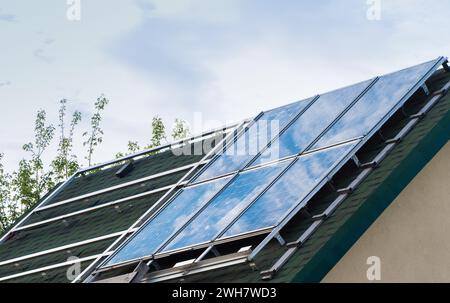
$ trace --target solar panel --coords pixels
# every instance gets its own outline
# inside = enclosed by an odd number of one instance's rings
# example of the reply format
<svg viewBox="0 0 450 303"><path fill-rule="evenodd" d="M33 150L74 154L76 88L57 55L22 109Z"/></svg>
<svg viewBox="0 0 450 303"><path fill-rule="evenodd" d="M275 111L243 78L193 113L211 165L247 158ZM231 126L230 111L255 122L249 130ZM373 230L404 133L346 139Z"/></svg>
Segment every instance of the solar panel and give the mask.
<svg viewBox="0 0 450 303"><path fill-rule="evenodd" d="M126 246L107 263L112 264L143 257L153 254L158 247L163 244L165 240L188 221L190 216L202 207L232 178L228 177L212 182L204 183L199 185L185 188L164 208L150 221L143 228Z"/></svg>
<svg viewBox="0 0 450 303"><path fill-rule="evenodd" d="M252 164L257 165L273 160L297 154L301 152L309 146L339 115L360 95L364 92L374 79L366 81L341 89L333 91L323 95L310 106L278 139L273 142L270 147L263 152Z"/></svg>
<svg viewBox="0 0 450 303"><path fill-rule="evenodd" d="M278 134L277 130L281 130L314 99L312 98L297 102L275 109L266 112L240 136L224 149L223 153L217 156L212 162L194 181L201 181L231 172L236 171L241 168L257 154L259 150L265 146L268 142ZM275 126L272 122L276 122Z"/></svg>
<svg viewBox="0 0 450 303"><path fill-rule="evenodd" d="M436 65L436 60L428 62L381 77L371 88L346 114L341 117L337 123L330 128L327 132L312 148L318 148L346 140L365 135L405 96L425 75L432 67Z"/></svg>
<svg viewBox="0 0 450 303"><path fill-rule="evenodd" d="M281 139L273 141L272 146L279 145L280 157L286 157L280 161L268 164L266 159L256 160L257 166L248 167L253 155L249 154L250 145L259 139L261 130L255 122L225 150L244 150L244 155L226 154L216 156L209 166L202 170L199 176L185 188L144 225L136 234L117 251L105 266L157 254L182 250L224 239L266 228L275 232L301 205L305 205L314 193L347 161L351 158L361 145L365 143L379 126L420 86L444 58L438 59L391 74L328 93L319 98L315 97L264 113L256 121L280 120ZM279 133L271 132L269 138L274 139ZM219 176L229 174L228 178Z"/></svg>
<svg viewBox="0 0 450 303"><path fill-rule="evenodd" d="M286 167L288 163L279 163L254 170L248 171L239 175L223 192L210 202L208 206L188 225L182 230L178 236L165 247L164 251L169 251L212 240L238 216L246 207L251 202L281 173L282 169Z"/></svg>
<svg viewBox="0 0 450 303"><path fill-rule="evenodd" d="M273 186L242 214L239 218L224 234L222 238L228 237L274 226L276 226L280 219L294 206L301 202L309 192L313 188L326 176L330 169L354 148L359 141L356 141L345 145L323 150L302 156L275 182Z"/></svg>

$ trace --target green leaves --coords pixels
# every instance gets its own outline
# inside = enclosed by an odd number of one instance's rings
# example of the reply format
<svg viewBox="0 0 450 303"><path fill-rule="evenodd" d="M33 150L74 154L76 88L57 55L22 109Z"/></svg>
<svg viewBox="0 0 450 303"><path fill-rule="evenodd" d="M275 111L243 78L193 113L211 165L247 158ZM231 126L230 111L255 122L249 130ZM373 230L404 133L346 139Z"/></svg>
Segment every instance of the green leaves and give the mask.
<svg viewBox="0 0 450 303"><path fill-rule="evenodd" d="M165 127L165 126L162 120L159 116L155 116L152 120L152 132L151 143L149 146L149 148L160 146L163 140L166 140Z"/></svg>
<svg viewBox="0 0 450 303"><path fill-rule="evenodd" d="M180 140L185 138L191 133L187 124L184 120L176 118L175 121L174 126L172 132L172 136L174 140Z"/></svg>
<svg viewBox="0 0 450 303"><path fill-rule="evenodd" d="M18 203L21 211L26 211L39 200L43 193L51 189L54 185L53 176L53 172L44 170L44 165L42 155L50 145L55 135L55 128L52 124L48 124L45 110L40 110L37 114L35 122L35 128L34 141L28 143L23 146L23 150L30 154L30 158L20 161L18 170L13 173L10 184L12 195L11 193L10 198Z"/></svg>
<svg viewBox="0 0 450 303"><path fill-rule="evenodd" d="M59 117L59 124L58 124L60 135L59 139L57 155L51 164L57 183L58 182L65 180L75 173L80 167L77 156L73 152L74 141L73 141L76 127L78 126L82 119L82 114L78 111L74 111L72 114L68 134L66 131L66 123L65 118L67 114L67 100L63 98L60 102Z"/></svg>
<svg viewBox="0 0 450 303"><path fill-rule="evenodd" d="M20 211L17 204L11 198L11 175L10 175L4 171L3 160L4 155L0 153L0 233L7 229L20 215Z"/></svg>
<svg viewBox="0 0 450 303"><path fill-rule="evenodd" d="M88 166L92 166L92 158L93 154L96 149L103 141L103 137L104 133L100 126L102 119L102 115L101 115L109 101L104 95L101 95L95 103L95 112L92 116L90 122L91 129L87 132L83 133L83 137L86 137L86 139L83 143L84 146L87 146L87 154L85 158L88 162Z"/></svg>

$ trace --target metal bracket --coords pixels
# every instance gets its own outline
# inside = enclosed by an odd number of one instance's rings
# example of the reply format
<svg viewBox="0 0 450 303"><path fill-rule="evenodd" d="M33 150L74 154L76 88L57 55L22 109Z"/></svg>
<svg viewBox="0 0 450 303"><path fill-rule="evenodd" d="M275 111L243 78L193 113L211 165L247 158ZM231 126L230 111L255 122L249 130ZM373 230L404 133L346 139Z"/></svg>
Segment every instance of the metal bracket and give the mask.
<svg viewBox="0 0 450 303"><path fill-rule="evenodd" d="M365 169L366 168L375 168L377 167L379 163L376 161L370 161L372 162L368 162L361 165L361 168Z"/></svg>
<svg viewBox="0 0 450 303"><path fill-rule="evenodd" d="M266 281L269 280L273 279L273 278L275 274L275 270L271 269L269 270L262 271L260 272L261 278L261 279Z"/></svg>
<svg viewBox="0 0 450 303"><path fill-rule="evenodd" d="M149 270L149 266L143 261L141 261L138 265L133 272L134 273L135 273L131 280L130 279L130 283L136 283L140 282L145 275Z"/></svg>
<svg viewBox="0 0 450 303"><path fill-rule="evenodd" d="M427 96L431 95L430 94L430 92L427 85L424 83L422 86L422 88Z"/></svg>
<svg viewBox="0 0 450 303"><path fill-rule="evenodd" d="M154 270L160 270L161 268L161 267L155 260L151 260L146 263L146 264L149 268L152 267L156 269Z"/></svg>
<svg viewBox="0 0 450 303"><path fill-rule="evenodd" d="M279 234L279 233L275 235L276 240L278 241L281 246L284 246L286 243L285 239Z"/></svg>
<svg viewBox="0 0 450 303"><path fill-rule="evenodd" d="M389 139L385 141L386 144L399 143L401 140L401 138L396 138L398 137L390 139Z"/></svg>
<svg viewBox="0 0 450 303"><path fill-rule="evenodd" d="M377 131L378 136L384 141L387 140L386 136L383 134L381 129ZM403 114L406 116L408 116L404 111L404 107L401 108Z"/></svg>
<svg viewBox="0 0 450 303"><path fill-rule="evenodd" d="M213 255L217 257L221 256L220 252L218 251L216 247L213 246L211 249L211 253L215 254Z"/></svg>
<svg viewBox="0 0 450 303"><path fill-rule="evenodd" d="M360 167L361 163L357 155L356 154L351 157L353 158L351 158L357 167Z"/></svg>
<svg viewBox="0 0 450 303"><path fill-rule="evenodd" d="M444 69L446 72L450 72L450 68L448 64L448 61L445 61L442 65Z"/></svg>
<svg viewBox="0 0 450 303"><path fill-rule="evenodd" d="M352 193L354 189L352 188L354 187L350 187L350 186L345 188L339 189L338 188L337 193L340 194L345 194L343 193L347 194Z"/></svg>

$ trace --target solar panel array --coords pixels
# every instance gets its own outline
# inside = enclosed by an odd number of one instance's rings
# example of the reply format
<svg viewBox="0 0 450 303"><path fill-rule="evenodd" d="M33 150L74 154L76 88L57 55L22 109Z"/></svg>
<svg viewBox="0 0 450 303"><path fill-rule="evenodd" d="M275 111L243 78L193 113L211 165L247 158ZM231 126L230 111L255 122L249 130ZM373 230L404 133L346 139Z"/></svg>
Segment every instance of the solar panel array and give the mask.
<svg viewBox="0 0 450 303"><path fill-rule="evenodd" d="M238 134L183 188L172 197L123 245L102 265L105 267L204 245L214 244L218 241L231 241L237 237L263 230L269 232L281 223L298 206L307 203L308 199L324 180L350 158L384 121L405 102L416 89L421 86L442 61L442 57L432 61L301 101L260 114L243 132Z"/></svg>

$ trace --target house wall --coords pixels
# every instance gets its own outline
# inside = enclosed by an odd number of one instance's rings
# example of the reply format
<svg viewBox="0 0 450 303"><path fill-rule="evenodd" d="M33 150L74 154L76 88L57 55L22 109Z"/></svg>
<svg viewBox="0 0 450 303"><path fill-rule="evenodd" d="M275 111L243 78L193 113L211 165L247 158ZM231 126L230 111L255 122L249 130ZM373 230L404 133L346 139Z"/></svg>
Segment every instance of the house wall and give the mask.
<svg viewBox="0 0 450 303"><path fill-rule="evenodd" d="M381 282L450 282L450 143L447 143L440 151L411 182L325 277L322 282L370 282L367 277L368 268L373 274L374 264L367 265L368 258L372 256L378 257L380 261L380 271Z"/></svg>

